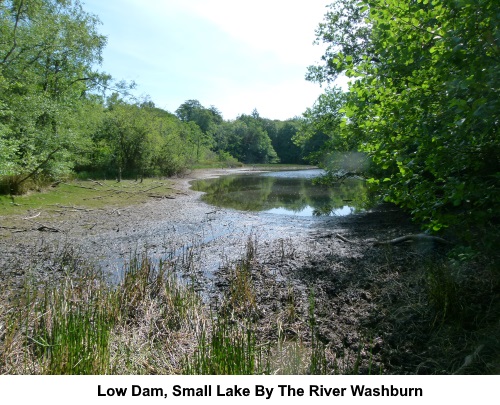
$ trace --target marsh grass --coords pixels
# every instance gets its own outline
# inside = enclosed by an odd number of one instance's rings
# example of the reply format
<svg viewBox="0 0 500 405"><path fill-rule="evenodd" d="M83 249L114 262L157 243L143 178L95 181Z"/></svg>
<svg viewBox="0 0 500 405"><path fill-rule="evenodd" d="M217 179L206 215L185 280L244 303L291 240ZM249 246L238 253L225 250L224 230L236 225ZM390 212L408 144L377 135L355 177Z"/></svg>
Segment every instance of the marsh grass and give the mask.
<svg viewBox="0 0 500 405"><path fill-rule="evenodd" d="M55 374L168 373L177 372L180 364L172 354L184 345L189 345L190 336L195 332L197 320L202 312L199 297L171 271L171 265L167 263L154 264L146 257L137 257L126 266L122 281L116 285L108 283L105 275L88 267L68 270L65 275L41 282L32 277L27 277L21 290L7 293L2 297L0 341L0 372L4 374ZM74 265L81 266L82 261L74 260Z"/></svg>
<svg viewBox="0 0 500 405"><path fill-rule="evenodd" d="M258 260L258 240L250 236L247 241L245 253L241 260L227 266L226 271L228 284L223 291L221 302L211 319L197 336L197 345L193 354L185 359L183 373L192 374L326 374L330 371L327 365L325 346L318 340L314 295L310 296L308 321L301 322L295 307L299 305L297 301L297 293L293 291L292 285L287 284L282 310L277 310L275 314L269 314L269 309L262 308L260 301L263 295L270 294L276 282L270 272L264 270ZM299 328L303 336L313 336L312 340L303 340L297 336L292 339L286 336L285 329L289 330ZM265 287L259 286L259 277L265 276Z"/></svg>
<svg viewBox="0 0 500 405"><path fill-rule="evenodd" d="M239 375L270 374L270 358L268 345L259 345L252 324L239 324L227 318L217 318L213 322L210 336L204 329L199 335L197 349L193 355L186 359L183 371L184 374L211 375Z"/></svg>
<svg viewBox="0 0 500 405"><path fill-rule="evenodd" d="M0 309L0 374L11 374L247 374L304 373L317 370L319 346L312 348L300 341L288 341L281 335L277 340L264 338L255 322L258 318L257 294L252 277L252 268L255 264L257 244L255 240L248 243L245 256L231 268L231 284L218 311L211 313L191 283L179 277L180 268L191 268L183 260L154 262L146 254L133 256L125 267L121 279L116 283L109 283L107 276L69 250L50 261L54 275L41 281L32 271L26 278L21 289L4 291Z"/></svg>

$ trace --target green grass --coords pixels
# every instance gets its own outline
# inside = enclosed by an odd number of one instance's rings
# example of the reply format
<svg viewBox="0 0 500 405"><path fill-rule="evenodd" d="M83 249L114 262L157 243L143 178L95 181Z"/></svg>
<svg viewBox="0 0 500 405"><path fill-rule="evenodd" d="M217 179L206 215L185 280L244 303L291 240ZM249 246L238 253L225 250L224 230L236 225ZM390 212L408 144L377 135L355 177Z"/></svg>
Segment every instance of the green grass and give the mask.
<svg viewBox="0 0 500 405"><path fill-rule="evenodd" d="M267 345L258 345L256 335L252 325L247 325L236 323L227 318L219 318L212 321L212 332L208 338L206 330L202 330L198 337L198 345L194 354L186 358L182 374L211 375L238 375L271 374L269 350Z"/></svg>
<svg viewBox="0 0 500 405"><path fill-rule="evenodd" d="M109 180L93 181L73 181L65 183L60 183L53 187L49 187L37 192L31 192L25 195L15 196L0 195L0 215L4 216L13 215L25 215L30 211L42 210L55 211L66 208L94 209L120 207L141 203L152 197L171 196L175 191L168 180L146 179L142 182L125 179L119 182Z"/></svg>
<svg viewBox="0 0 500 405"><path fill-rule="evenodd" d="M54 253L54 257L44 257L42 261L51 261L53 274L41 281L29 270L22 288L4 288L0 300L0 374L121 374L258 374L327 372L322 366L325 357L323 345L288 340L280 333L274 338L263 333L257 302L248 302L250 297L257 298L252 272L256 262L256 241L248 240L246 255L231 268L230 285L224 292L223 303L214 310L209 307L190 282L183 281L179 276L188 264L177 261L152 262L146 255L134 255L124 269L121 279L115 284L109 283L105 274L70 250ZM315 326L313 305L310 314L310 326Z"/></svg>
<svg viewBox="0 0 500 405"><path fill-rule="evenodd" d="M136 257L126 267L122 280L116 285L109 284L104 274L95 271L83 261L74 259L72 269L66 268L67 274L42 282L28 276L21 291L6 289L0 301L0 324L5 325L0 337L0 374L83 374L176 373L180 364L172 360L169 354L188 342L194 333L192 320L199 317L200 300L190 287L184 284L175 276L172 264L167 262L154 265L145 257ZM64 263L54 263L58 269Z"/></svg>

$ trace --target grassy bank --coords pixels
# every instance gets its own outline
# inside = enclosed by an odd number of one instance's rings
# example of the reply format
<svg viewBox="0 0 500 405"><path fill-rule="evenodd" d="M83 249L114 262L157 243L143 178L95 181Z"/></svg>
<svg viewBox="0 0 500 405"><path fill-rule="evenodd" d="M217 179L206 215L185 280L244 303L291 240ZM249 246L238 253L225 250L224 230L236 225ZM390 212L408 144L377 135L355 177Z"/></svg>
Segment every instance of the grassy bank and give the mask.
<svg viewBox="0 0 500 405"><path fill-rule="evenodd" d="M0 215L25 215L28 211L37 210L45 210L54 211L66 207L86 209L113 208L137 204L152 198L167 198L175 194L176 190L172 188L172 184L169 180L145 179L143 181L123 180L119 182L108 180L77 180L54 184L44 189L18 196L0 195Z"/></svg>

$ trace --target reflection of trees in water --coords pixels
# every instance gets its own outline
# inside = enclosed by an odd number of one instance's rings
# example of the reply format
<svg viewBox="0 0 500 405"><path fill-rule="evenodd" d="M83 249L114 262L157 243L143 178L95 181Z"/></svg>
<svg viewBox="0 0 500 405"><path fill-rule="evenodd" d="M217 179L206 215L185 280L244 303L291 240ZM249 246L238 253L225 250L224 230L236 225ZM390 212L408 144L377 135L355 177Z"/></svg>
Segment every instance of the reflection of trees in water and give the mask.
<svg viewBox="0 0 500 405"><path fill-rule="evenodd" d="M313 215L317 216L328 215L332 215L335 211L344 209L344 207L350 207L351 213L355 213L361 211L370 207L373 203L365 183L361 180L351 179L330 187L324 186L313 186L316 187L322 187L328 191L328 198L321 201L316 204L310 204L314 209Z"/></svg>
<svg viewBox="0 0 500 405"><path fill-rule="evenodd" d="M275 208L280 208L295 212L300 212L309 206L313 208L313 216L331 215L335 210L341 209L347 206L352 207L353 213L368 207L369 200L366 186L363 182L355 180L347 181L333 187L314 185L311 179L303 178L285 178L266 176L239 175L241 176L225 176L217 179L201 180L193 183L193 189L207 193L203 197L204 201L213 205L247 211L263 211Z"/></svg>
<svg viewBox="0 0 500 405"><path fill-rule="evenodd" d="M201 198L206 202L213 205L236 209L246 211L259 211L267 209L265 206L272 191L273 178L268 178L252 176L224 176L217 179L201 180L193 183L193 189L207 193Z"/></svg>

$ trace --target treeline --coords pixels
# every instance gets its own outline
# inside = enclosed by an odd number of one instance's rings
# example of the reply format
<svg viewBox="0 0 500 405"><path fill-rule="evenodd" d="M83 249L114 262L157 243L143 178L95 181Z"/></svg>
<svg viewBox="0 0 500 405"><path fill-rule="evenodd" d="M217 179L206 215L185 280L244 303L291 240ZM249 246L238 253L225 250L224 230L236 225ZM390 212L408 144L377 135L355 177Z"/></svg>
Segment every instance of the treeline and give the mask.
<svg viewBox="0 0 500 405"><path fill-rule="evenodd" d="M493 248L498 241L497 227L500 221L500 139L499 135L500 107L500 18L497 2L492 0L401 1L397 0L343 0L333 2L317 31L317 39L328 46L321 65L310 67L308 75L309 80L330 84L343 74L351 79L347 92L331 87L306 114L310 130L300 135L305 139L315 131L325 131L330 136L327 145L332 174L359 173L376 185L386 200L396 203L411 212L415 219L432 231L452 229L472 245Z"/></svg>
<svg viewBox="0 0 500 405"><path fill-rule="evenodd" d="M119 179L123 176L173 175L199 163L301 163L310 152L310 143L299 148L292 141L299 125L300 119L280 121L261 118L256 111L227 122L215 107L206 108L195 100L188 100L173 113L157 108L151 100L137 100L130 96L131 85L114 81L111 76L95 69L102 61L102 52L107 40L97 30L99 22L97 17L85 12L79 0L12 0L0 2L0 191L4 193L19 193L36 183L63 178L75 173Z"/></svg>

